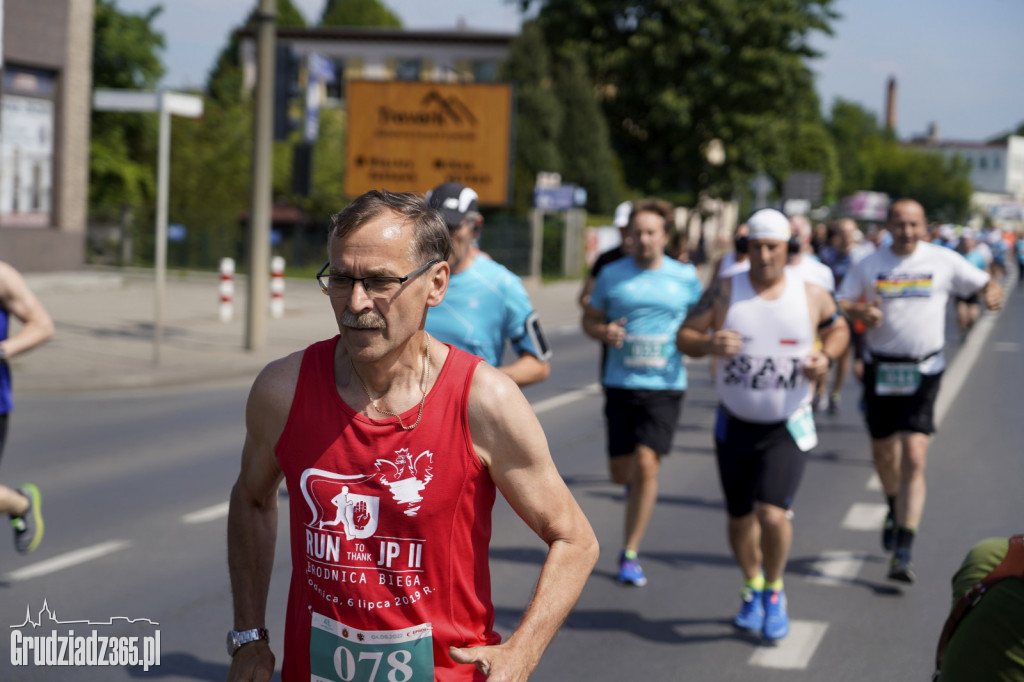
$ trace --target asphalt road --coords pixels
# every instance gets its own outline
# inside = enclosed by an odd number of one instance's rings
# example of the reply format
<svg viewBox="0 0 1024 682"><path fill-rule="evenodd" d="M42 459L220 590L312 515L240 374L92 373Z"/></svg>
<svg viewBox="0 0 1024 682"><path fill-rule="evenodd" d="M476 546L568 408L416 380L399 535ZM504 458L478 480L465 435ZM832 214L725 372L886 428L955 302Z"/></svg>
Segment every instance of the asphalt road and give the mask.
<svg viewBox="0 0 1024 682"><path fill-rule="evenodd" d="M848 383L840 416L819 419L820 444L812 456L796 503L795 538L786 580L794 629L782 645L770 648L732 630L728 622L738 605L740 578L725 541L725 515L717 481L710 432L715 402L705 362L690 364L691 382L672 454L664 463L658 504L641 556L650 581L646 588L625 588L613 583L622 522L621 490L607 481L601 397L596 388L598 347L579 333L573 321L548 325L555 352L551 379L526 391L544 426L558 466L598 532L603 554L578 606L546 654L533 680L927 680L935 643L950 601L949 578L969 547L980 538L1021 532L1024 428L1018 401L1024 378L1024 296L1013 295L952 402L929 457L929 502L914 553L920 582L908 588L885 580L887 558L879 546L880 491L872 488L872 471L853 382ZM183 388L21 399L14 414L1 472L6 484L32 479L44 489L47 532L43 546L28 558L0 546L0 618L12 627L37 618L45 602L56 620L100 622L9 629L40 635L56 628L118 636L160 637L160 664L153 667L13 667L5 645L0 663L2 680L222 680L228 671L223 636L232 622L225 545L226 500L238 466L247 384L236 382L202 389ZM505 635L514 628L544 557L544 547L500 499L496 507L491 557L498 629ZM268 624L279 654L289 567L283 532L272 582Z"/></svg>

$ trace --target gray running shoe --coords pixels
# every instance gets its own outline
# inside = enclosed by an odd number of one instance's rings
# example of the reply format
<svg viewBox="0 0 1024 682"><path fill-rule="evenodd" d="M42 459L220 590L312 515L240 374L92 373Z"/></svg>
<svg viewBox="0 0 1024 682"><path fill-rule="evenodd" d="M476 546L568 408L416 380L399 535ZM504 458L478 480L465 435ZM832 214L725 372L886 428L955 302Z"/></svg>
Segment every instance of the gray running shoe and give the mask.
<svg viewBox="0 0 1024 682"><path fill-rule="evenodd" d="M909 583L914 583L917 578L910 560L910 552L906 550L898 548L895 553L890 563L888 578L895 581Z"/></svg>

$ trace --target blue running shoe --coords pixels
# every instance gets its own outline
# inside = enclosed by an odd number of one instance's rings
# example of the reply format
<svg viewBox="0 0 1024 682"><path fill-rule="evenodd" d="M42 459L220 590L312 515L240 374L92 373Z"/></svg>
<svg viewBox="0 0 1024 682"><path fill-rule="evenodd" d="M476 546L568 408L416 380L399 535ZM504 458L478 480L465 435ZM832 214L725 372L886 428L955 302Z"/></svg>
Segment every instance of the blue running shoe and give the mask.
<svg viewBox="0 0 1024 682"><path fill-rule="evenodd" d="M765 612L763 600L763 592L748 588L744 588L742 595L743 602L740 610L733 619L733 625L738 629L754 633L760 634L763 628L765 617Z"/></svg>
<svg viewBox="0 0 1024 682"><path fill-rule="evenodd" d="M647 581L642 568L635 553L631 552L632 557L627 557L627 551L623 550L620 555L619 564L619 569L617 579L622 584L640 587L645 586Z"/></svg>
<svg viewBox="0 0 1024 682"><path fill-rule="evenodd" d="M762 634L765 640L774 641L781 640L789 634L790 623L787 611L787 602L784 590L765 590L763 594L764 616L764 622Z"/></svg>

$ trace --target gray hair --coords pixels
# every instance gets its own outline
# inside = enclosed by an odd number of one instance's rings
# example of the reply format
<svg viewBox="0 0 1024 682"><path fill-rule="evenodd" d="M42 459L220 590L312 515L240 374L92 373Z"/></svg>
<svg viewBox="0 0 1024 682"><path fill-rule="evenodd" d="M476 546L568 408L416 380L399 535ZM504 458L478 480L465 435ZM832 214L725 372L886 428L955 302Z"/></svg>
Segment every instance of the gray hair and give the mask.
<svg viewBox="0 0 1024 682"><path fill-rule="evenodd" d="M331 240L345 237L359 227L377 218L386 212L391 212L414 226L414 235L410 247L410 258L416 262L443 261L448 259L452 250L450 235L443 217L426 203L422 196L412 193L401 193L384 190L371 190L357 198L343 210L332 217L329 232L329 245Z"/></svg>

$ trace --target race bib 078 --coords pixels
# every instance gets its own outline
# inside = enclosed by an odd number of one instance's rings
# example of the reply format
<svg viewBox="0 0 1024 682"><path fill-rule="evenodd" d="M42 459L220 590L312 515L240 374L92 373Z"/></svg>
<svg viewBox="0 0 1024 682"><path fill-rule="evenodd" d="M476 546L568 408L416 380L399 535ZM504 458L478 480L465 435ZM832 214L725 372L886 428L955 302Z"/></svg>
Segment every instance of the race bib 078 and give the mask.
<svg viewBox="0 0 1024 682"><path fill-rule="evenodd" d="M313 612L310 642L310 658L311 682L433 682L433 671L432 626L428 623L399 630L361 630Z"/></svg>

